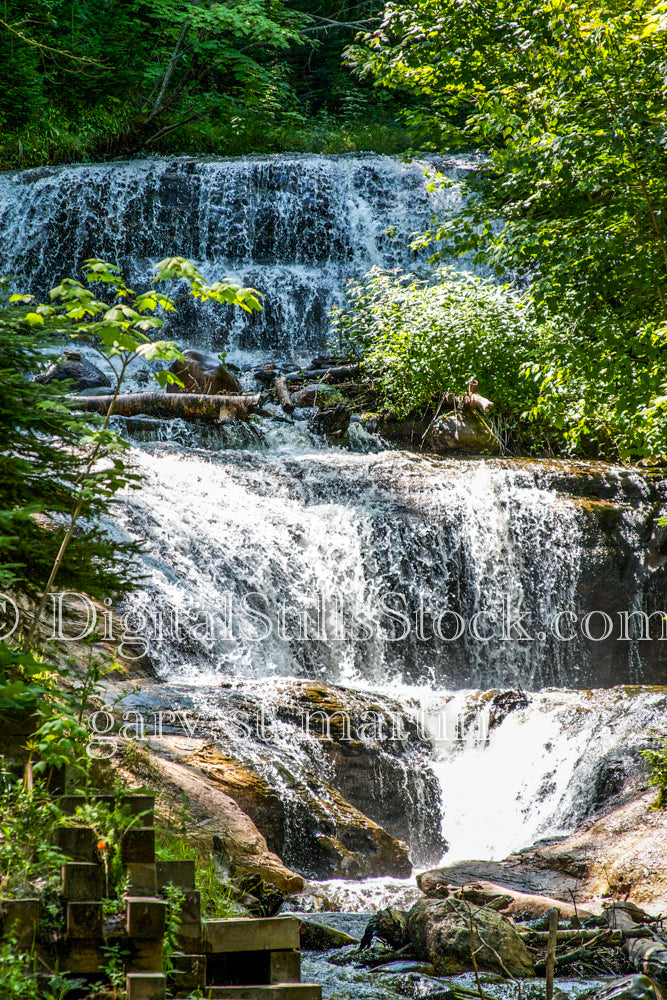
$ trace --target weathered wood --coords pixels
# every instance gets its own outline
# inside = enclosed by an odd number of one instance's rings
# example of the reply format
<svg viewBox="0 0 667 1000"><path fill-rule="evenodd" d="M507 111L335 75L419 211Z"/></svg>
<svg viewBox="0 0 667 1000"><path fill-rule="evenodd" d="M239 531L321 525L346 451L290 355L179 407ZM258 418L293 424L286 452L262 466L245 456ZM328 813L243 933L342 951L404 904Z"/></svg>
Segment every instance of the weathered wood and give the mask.
<svg viewBox="0 0 667 1000"><path fill-rule="evenodd" d="M626 950L631 963L636 968L638 972L643 973L653 979L663 987L667 987L667 942L651 935L652 940L629 940L626 944Z"/></svg>
<svg viewBox="0 0 667 1000"><path fill-rule="evenodd" d="M359 375L361 368L360 363L348 365L333 367L326 369L311 369L291 372L285 375L286 382L305 380L311 381L318 380L331 384L339 383L347 380L350 376Z"/></svg>
<svg viewBox="0 0 667 1000"><path fill-rule="evenodd" d="M283 376L276 379L275 388L279 401L286 413L292 413L295 407L289 392L286 380Z"/></svg>
<svg viewBox="0 0 667 1000"><path fill-rule="evenodd" d="M225 422L235 419L245 419L259 406L260 398L259 394L246 396L236 395L211 395L186 393L170 394L154 392L119 394L113 407L113 414L119 416L136 416L140 414L170 419L179 417L186 420L199 420ZM110 394L106 396L72 397L77 409L107 414L113 398Z"/></svg>
<svg viewBox="0 0 667 1000"><path fill-rule="evenodd" d="M296 917L253 918L242 918L223 918L209 919L204 922L205 950L212 953L247 951L267 951L300 949L300 923Z"/></svg>
<svg viewBox="0 0 667 1000"><path fill-rule="evenodd" d="M555 967L558 972L570 965L580 961L590 961L594 955L594 947L596 944L605 945L607 932L602 931L599 936L601 941L580 946L572 950L555 957ZM546 975L546 962L535 962L535 971L537 976Z"/></svg>
<svg viewBox="0 0 667 1000"><path fill-rule="evenodd" d="M549 912L549 923L545 974L546 972L546 1000L553 1000L553 991L555 964L555 959L557 943L559 912L558 908L554 907Z"/></svg>
<svg viewBox="0 0 667 1000"><path fill-rule="evenodd" d="M641 926L631 930L609 929L602 932L605 936L605 942L609 944L620 945L626 940L644 938L652 938L652 932L647 928ZM557 935L558 944L567 943L587 943L599 938L601 933L600 929L582 929L580 930L558 930ZM519 927L516 929L524 936L530 939L528 943L536 945L548 945L549 932L536 931Z"/></svg>

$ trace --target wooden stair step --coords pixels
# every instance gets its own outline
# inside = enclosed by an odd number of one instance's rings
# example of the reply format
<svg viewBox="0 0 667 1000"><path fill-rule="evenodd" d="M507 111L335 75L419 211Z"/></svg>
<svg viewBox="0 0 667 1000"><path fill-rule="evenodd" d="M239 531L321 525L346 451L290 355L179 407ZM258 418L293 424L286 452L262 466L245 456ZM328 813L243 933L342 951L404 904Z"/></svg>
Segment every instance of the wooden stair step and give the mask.
<svg viewBox="0 0 667 1000"><path fill-rule="evenodd" d="M315 984L301 983L288 983L277 985L211 986L206 988L205 997L209 1000L321 1000L322 996L321 986Z"/></svg>
<svg viewBox="0 0 667 1000"><path fill-rule="evenodd" d="M204 932L205 950L214 953L223 953L261 951L279 951L300 948L300 926L298 918L290 917L275 917L273 918L230 918L210 919L204 921Z"/></svg>

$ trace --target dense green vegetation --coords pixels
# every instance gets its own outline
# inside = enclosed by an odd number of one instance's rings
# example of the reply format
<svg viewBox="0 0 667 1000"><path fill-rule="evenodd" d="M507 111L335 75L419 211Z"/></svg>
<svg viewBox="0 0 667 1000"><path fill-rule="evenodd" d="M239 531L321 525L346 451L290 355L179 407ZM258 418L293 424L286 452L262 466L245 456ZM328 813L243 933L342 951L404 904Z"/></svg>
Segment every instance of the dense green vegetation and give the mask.
<svg viewBox="0 0 667 1000"><path fill-rule="evenodd" d="M544 335L529 306L506 288L445 267L426 281L410 274L373 268L363 280L351 283L348 289L349 309L333 314L333 345L364 359L365 370L381 393L381 403L402 416L433 402L448 387L464 388L473 373L484 389L493 389L494 397L508 413L519 415L526 407L525 380L518 377L522 367L534 358Z"/></svg>
<svg viewBox="0 0 667 1000"><path fill-rule="evenodd" d="M352 149L401 150L408 144L407 133L397 120L399 103L392 95L375 91L370 84L354 80L341 65L341 52L358 29L371 26L378 7L372 0L236 0L206 4L173 0L52 0L38 5L8 0L0 17L0 162L4 167L162 152L237 154L246 152L292 150L341 152Z"/></svg>
<svg viewBox="0 0 667 1000"><path fill-rule="evenodd" d="M0 772L0 896L40 896L44 921L53 920L55 930L62 929L63 912L56 891L62 857L51 839L54 825L83 824L95 829L106 872L105 914L112 917L123 909L126 890L118 847L123 831L141 818L124 815L121 806L103 807L92 796L98 790L122 792L119 776L90 753L86 715L99 706L99 682L119 665L90 653L67 658L37 627L55 583L97 597L117 597L137 581L133 546L116 543L101 527L100 516L109 513L117 490L140 484L126 457L127 443L110 428L111 407L105 419L82 417L66 395L70 383L45 384L30 380L68 340L89 345L114 365L116 384L111 390L115 401L129 364L138 356L157 365L182 357L172 341L155 339L165 328L176 306L158 287L186 281L194 297L252 311L261 307L253 291L225 281L207 284L193 265L179 257L159 262L153 287L139 295L127 286L116 266L90 259L84 266L85 282L67 279L51 291L48 304L20 294L6 295L0 311L0 366L4 387L1 415L0 504L1 587L21 602L31 598L37 609L16 628L11 603L2 595L3 624L0 645L0 746L4 754ZM5 939L0 956L0 989L3 997L42 997L47 1000L65 995L73 983L56 976L38 989L35 959ZM86 802L74 817L66 817L49 794L64 769L71 788L86 794ZM200 878L208 887L207 901L218 910L232 906L228 887L220 889L207 866L201 866ZM164 955L165 971L169 971L178 912L178 898L170 893ZM124 983L123 963L111 947L105 971L112 988ZM163 368L154 373L159 382L179 381ZM175 856L167 838L161 857ZM122 996L102 990L94 995Z"/></svg>
<svg viewBox="0 0 667 1000"><path fill-rule="evenodd" d="M663 218L667 194L667 91L664 50L666 23L664 2L653 9L624 0L604 0L603 4L558 0L535 9L535 4L501 0L423 0L386 3L382 23L347 51L348 61L358 72L386 88L422 98L422 104L403 113L416 145L435 150L475 146L487 155L487 162L469 181L470 198L464 212L422 237L439 259L467 251L497 274L526 285L536 317L556 330L526 371L539 389L530 415L563 432L569 449L624 458L667 452L667 402L665 376L667 324L667 232Z"/></svg>

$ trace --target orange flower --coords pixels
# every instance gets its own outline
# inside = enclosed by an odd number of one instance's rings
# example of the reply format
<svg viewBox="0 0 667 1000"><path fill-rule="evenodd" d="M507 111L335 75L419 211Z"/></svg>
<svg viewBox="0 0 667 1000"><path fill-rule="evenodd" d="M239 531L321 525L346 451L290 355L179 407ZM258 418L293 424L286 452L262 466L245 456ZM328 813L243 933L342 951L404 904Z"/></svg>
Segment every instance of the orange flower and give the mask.
<svg viewBox="0 0 667 1000"><path fill-rule="evenodd" d="M103 841L98 841L97 845L97 849L101 851L103 851L107 849L107 843Z"/></svg>

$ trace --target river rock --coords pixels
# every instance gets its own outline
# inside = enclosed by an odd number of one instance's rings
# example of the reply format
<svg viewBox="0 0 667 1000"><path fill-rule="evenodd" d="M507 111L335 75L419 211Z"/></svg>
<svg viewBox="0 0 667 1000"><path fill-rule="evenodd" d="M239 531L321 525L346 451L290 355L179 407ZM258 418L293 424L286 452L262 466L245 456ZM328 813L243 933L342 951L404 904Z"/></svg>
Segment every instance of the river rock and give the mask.
<svg viewBox="0 0 667 1000"><path fill-rule="evenodd" d="M424 900L416 903L408 913L408 932L417 957L432 964L439 975L456 975L473 969L472 952L474 948L478 969L516 977L534 976L532 957L513 924L499 913L461 900L445 899L441 900Z"/></svg>
<svg viewBox="0 0 667 1000"><path fill-rule="evenodd" d="M646 975L632 975L614 979L592 991L587 992L582 995L587 1000L663 1000L662 990Z"/></svg>
<svg viewBox="0 0 667 1000"><path fill-rule="evenodd" d="M340 405L324 407L315 413L311 421L311 426L314 431L319 434L325 434L337 437L342 437L347 430L350 422L350 415L349 411L345 405L339 404Z"/></svg>
<svg viewBox="0 0 667 1000"><path fill-rule="evenodd" d="M631 930L642 924L653 921L652 917L636 904L628 900L619 902L615 901L604 907L602 917L607 926L613 929L627 930Z"/></svg>
<svg viewBox="0 0 667 1000"><path fill-rule="evenodd" d="M203 393L212 395L241 393L240 383L224 364L214 355L195 349L187 349L182 352L184 360L176 360L171 366L169 370L183 382L182 386L171 384L167 384L167 392L188 393Z"/></svg>
<svg viewBox="0 0 667 1000"><path fill-rule="evenodd" d="M426 445L438 454L446 454L453 450L458 450L475 453L486 453L497 454L501 448L500 442L487 423L474 411L465 411L438 417L431 425L426 437Z"/></svg>
<svg viewBox="0 0 667 1000"><path fill-rule="evenodd" d="M375 936L397 951L404 947L408 943L407 914L403 911L391 908L385 908L374 915L369 921L361 940L361 948L367 948Z"/></svg>
<svg viewBox="0 0 667 1000"><path fill-rule="evenodd" d="M302 950L321 952L359 944L357 939L333 927L313 921L301 920L300 925L300 945Z"/></svg>
<svg viewBox="0 0 667 1000"><path fill-rule="evenodd" d="M326 405L327 399L337 392L336 387L323 383L307 385L291 394L292 400L296 407L312 407L316 405L321 407Z"/></svg>
<svg viewBox="0 0 667 1000"><path fill-rule="evenodd" d="M576 907L570 902L541 894L518 891L503 884L482 879L466 881L459 885L453 884L452 880L457 878L457 872L447 868L438 868L419 874L416 879L420 889L429 898L445 898L455 895L478 905L490 905L504 915L516 920L536 920L542 918L552 907L558 907L562 919L569 920L577 917L583 920L588 919L592 914L581 906Z"/></svg>
<svg viewBox="0 0 667 1000"><path fill-rule="evenodd" d="M38 374L34 377L34 381L43 384L48 384L54 381L72 380L73 384L73 391L88 390L100 387L111 387L111 382L108 376L90 362L83 358L79 351L66 351L61 358L44 372Z"/></svg>

